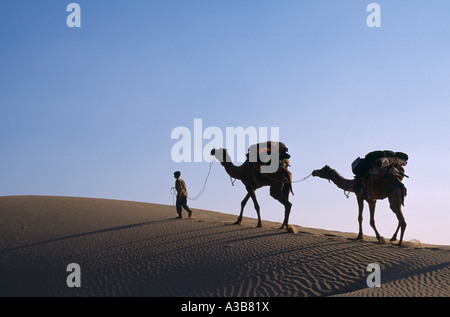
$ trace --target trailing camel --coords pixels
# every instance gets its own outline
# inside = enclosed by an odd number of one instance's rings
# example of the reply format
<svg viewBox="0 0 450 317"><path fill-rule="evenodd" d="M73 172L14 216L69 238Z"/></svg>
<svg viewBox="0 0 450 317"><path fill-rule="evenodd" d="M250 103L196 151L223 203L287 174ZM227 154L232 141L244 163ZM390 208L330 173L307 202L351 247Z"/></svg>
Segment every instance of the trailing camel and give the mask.
<svg viewBox="0 0 450 317"><path fill-rule="evenodd" d="M359 211L358 215L359 231L357 239L363 239L362 224L363 217L362 216L364 204L364 200L368 202L370 211L370 225L375 232L377 240L381 243L384 243L384 239L380 235L376 228L374 215L377 200L388 198L391 210L396 214L398 221L398 225L396 230L390 240L392 242L397 240L397 233L401 228L400 238L398 245L402 244L404 234L406 227L406 223L401 208L404 203L404 198L406 195L406 187L400 182L403 178L403 168L400 167L400 174L392 175L387 174L382 177L362 176L357 176L353 179L347 179L338 174L335 170L326 165L322 169L313 171L311 175L330 180L338 187L345 191L355 193L357 199Z"/></svg>

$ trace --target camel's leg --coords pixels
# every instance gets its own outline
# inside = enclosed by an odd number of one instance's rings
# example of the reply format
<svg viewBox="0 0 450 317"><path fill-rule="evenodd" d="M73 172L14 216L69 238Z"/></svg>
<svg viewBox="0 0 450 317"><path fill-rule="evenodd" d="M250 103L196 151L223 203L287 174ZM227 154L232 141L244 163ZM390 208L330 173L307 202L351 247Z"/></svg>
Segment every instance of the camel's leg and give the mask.
<svg viewBox="0 0 450 317"><path fill-rule="evenodd" d="M288 229L288 223L291 210L292 206L292 204L289 200L289 195L292 191L293 194L292 187L292 183L285 183L281 191L284 203L281 203L284 205L285 209L285 216L283 224L281 227L281 229L285 228ZM290 182L292 179L292 175L288 172Z"/></svg>
<svg viewBox="0 0 450 317"><path fill-rule="evenodd" d="M246 205L250 197L250 193L247 193L247 194L243 200L242 199L241 205L241 209L240 214L235 224L241 224L243 216L243 212Z"/></svg>
<svg viewBox="0 0 450 317"><path fill-rule="evenodd" d="M397 240L397 234L401 226L400 224L400 220L399 223L391 239L389 240L392 242L398 241Z"/></svg>
<svg viewBox="0 0 450 317"><path fill-rule="evenodd" d="M370 215L370 225L373 229L375 232L377 240L381 243L382 242L381 237L376 228L375 224L375 220L374 216L375 214L376 200L374 200L367 202L369 203Z"/></svg>
<svg viewBox="0 0 450 317"><path fill-rule="evenodd" d="M292 205L293 204L289 202L288 195L289 197L289 191L287 191L287 197L284 193L283 195L282 187L272 185L270 188L270 195L275 199L279 201L285 208L285 215L284 220L280 229L288 228L288 222L291 209Z"/></svg>
<svg viewBox="0 0 450 317"><path fill-rule="evenodd" d="M406 227L406 223L401 209L402 199L402 192L400 189L396 189L392 191L392 192L388 197L390 205L391 210L396 214L398 221L398 226L393 236L390 241L396 241L397 239L397 234L399 230L400 229L401 229L400 238L400 240L398 244L400 247L401 243L402 245L403 237Z"/></svg>
<svg viewBox="0 0 450 317"><path fill-rule="evenodd" d="M260 207L257 201L255 192L256 191L251 188L247 188L248 194L252 200L254 204L254 207L256 211L258 219L258 223L257 227L262 227L261 217L260 214ZM248 201L248 198L247 199Z"/></svg>
<svg viewBox="0 0 450 317"><path fill-rule="evenodd" d="M356 239L363 239L363 228L362 230L363 215L364 201L363 197L357 196L358 206L358 215L359 231L358 235Z"/></svg>

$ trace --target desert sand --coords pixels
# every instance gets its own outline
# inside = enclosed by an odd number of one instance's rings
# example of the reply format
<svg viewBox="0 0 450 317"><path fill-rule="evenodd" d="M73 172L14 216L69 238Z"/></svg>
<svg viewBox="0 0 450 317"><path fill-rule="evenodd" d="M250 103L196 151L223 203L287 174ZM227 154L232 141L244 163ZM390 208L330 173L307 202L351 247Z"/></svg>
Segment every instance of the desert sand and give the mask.
<svg viewBox="0 0 450 317"><path fill-rule="evenodd" d="M125 201L87 198L34 196L0 196L0 296L140 296L163 297L257 297L347 296L450 296L450 248L446 246L434 246L408 242L402 247L378 244L373 237L355 241L356 233L345 233L293 226L298 233L290 233L277 229L281 224L263 221L263 228L256 228L256 219L245 218L242 225L234 225L235 215L195 209L193 219L175 219L176 213L173 206ZM368 288L366 280L370 273L365 270L370 263L378 263L381 269L381 287ZM70 273L66 271L69 263L77 263L80 267L81 287L68 288L66 280Z"/></svg>

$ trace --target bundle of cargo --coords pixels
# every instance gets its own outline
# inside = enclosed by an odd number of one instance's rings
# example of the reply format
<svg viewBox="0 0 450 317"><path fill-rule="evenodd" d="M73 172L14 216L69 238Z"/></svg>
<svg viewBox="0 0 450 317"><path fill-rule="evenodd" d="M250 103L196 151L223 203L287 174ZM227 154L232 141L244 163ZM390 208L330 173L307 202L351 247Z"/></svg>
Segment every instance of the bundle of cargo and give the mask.
<svg viewBox="0 0 450 317"><path fill-rule="evenodd" d="M264 142L256 144L250 146L248 150L247 157L250 162L257 162L263 164L269 164L271 156L273 151L278 151L279 161L288 160L291 156L287 153L288 149L284 143L280 142L272 141L267 141L269 142Z"/></svg>
<svg viewBox="0 0 450 317"><path fill-rule="evenodd" d="M402 152L396 152L388 150L383 151L374 151L369 153L363 158L358 157L352 164L352 172L358 177L369 175L375 178L380 178L388 174L392 175L398 178L409 177L404 174L404 170L403 166L407 166L408 155Z"/></svg>

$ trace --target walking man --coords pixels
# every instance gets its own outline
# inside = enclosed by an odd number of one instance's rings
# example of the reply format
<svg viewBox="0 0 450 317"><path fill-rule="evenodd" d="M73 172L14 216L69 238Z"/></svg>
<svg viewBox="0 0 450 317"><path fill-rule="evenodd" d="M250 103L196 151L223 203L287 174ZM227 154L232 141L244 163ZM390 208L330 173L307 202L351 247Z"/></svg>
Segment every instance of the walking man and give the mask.
<svg viewBox="0 0 450 317"><path fill-rule="evenodd" d="M187 190L186 185L183 179L181 179L181 172L177 171L173 173L176 179L175 184L175 188L177 192L176 208L178 215L177 219L178 218L182 218L182 208L184 208L188 213L188 215L189 219L192 215L192 211L187 204L188 191Z"/></svg>

